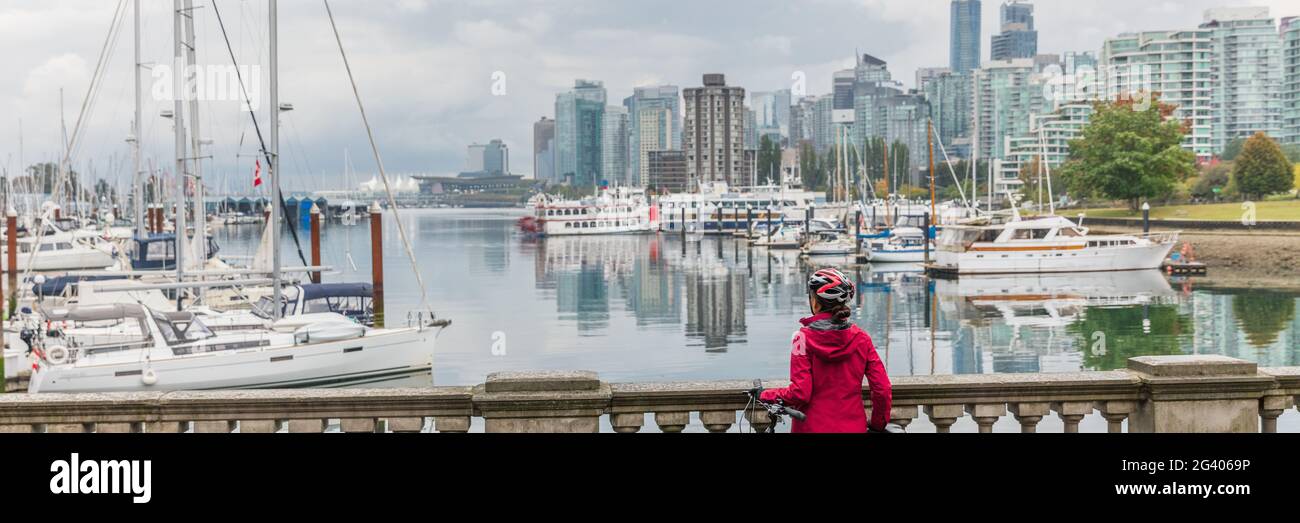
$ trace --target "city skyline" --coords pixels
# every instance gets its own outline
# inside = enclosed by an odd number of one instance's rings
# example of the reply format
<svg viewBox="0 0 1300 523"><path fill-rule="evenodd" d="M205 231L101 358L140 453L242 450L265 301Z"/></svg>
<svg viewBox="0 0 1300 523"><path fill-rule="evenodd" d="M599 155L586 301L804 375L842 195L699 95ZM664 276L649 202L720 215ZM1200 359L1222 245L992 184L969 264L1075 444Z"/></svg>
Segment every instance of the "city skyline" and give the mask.
<svg viewBox="0 0 1300 523"><path fill-rule="evenodd" d="M498 138L517 151L532 149L532 124L543 115L554 118L554 98L581 77L604 82L612 106L643 85L698 86L701 74L718 72L750 94L792 88L791 74L803 72L805 95L830 94L832 72L853 66L855 49L887 60L895 77L911 89L915 70L949 63L949 1L933 0L919 6L877 0L857 2L820 1L794 7L777 4L743 13L756 23L729 24L712 33L708 21L729 11L722 5L699 6L691 17L675 9L609 7L577 1L557 11L537 2L492 2L470 6L406 1L366 9L344 4L335 10L389 173L453 174L463 166L466 145ZM56 161L59 136L59 87L64 89L65 120L70 134L115 4L105 2L43 6L34 2L16 2L0 11L0 44L32 51L5 59L17 79L0 88L0 103L12 120L0 129L0 164L11 173L38 161ZM331 188L343 184L343 148L349 148L357 173L376 171L322 10L316 2L281 2L281 33L296 36L281 39L281 100L296 105L281 129L286 187L289 191ZM1040 54L1100 50L1105 40L1132 31L1196 28L1206 8L1251 5L1269 6L1274 19L1300 14L1300 9L1275 1L1162 2L1137 7L1110 0L1086 3L1035 2ZM74 168L110 180L129 171L129 149L124 141L130 122L130 19L107 66L104 86L82 137ZM204 107L205 138L211 139L210 184L238 189L251 179L252 128L231 102L214 102ZM264 6L219 1L240 63L256 64L254 51L264 45ZM144 62L168 61L171 35L169 5L145 6ZM170 126L155 116L163 105L145 96L145 154L161 167L171 165ZM213 15L199 11L199 61L217 65L229 64ZM997 33L999 1L982 4L981 61L988 60L989 38ZM532 176L532 155L518 155L511 171ZM503 72L504 93L494 94L497 71ZM51 43L56 21L67 37ZM17 126L21 118L23 131L21 152ZM1112 16L1119 9L1134 16Z"/></svg>

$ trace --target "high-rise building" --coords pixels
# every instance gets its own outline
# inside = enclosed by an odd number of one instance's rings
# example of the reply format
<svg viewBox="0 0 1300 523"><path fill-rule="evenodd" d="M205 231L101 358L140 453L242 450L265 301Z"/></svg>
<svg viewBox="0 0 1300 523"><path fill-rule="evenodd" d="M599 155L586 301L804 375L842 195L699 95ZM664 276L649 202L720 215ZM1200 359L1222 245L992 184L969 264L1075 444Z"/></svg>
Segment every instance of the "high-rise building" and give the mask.
<svg viewBox="0 0 1300 523"><path fill-rule="evenodd" d="M1044 168L1056 169L1069 159L1069 142L1079 136L1086 125L1094 109L1093 104L1086 102L1073 102L1061 105L1051 113L1030 115L1029 130L1026 134L1005 139L1007 152L1004 158L998 164L998 186L994 190L1001 195L1008 190L1014 191L1021 185L1020 172L1023 166L1041 158Z"/></svg>
<svg viewBox="0 0 1300 523"><path fill-rule="evenodd" d="M972 146L976 148L980 159L1005 158L1005 139L1029 133L1030 115L1044 113L1049 106L1042 85L1034 82L1037 71L1033 58L1002 61L992 61L975 71L972 82Z"/></svg>
<svg viewBox="0 0 1300 523"><path fill-rule="evenodd" d="M817 152L823 153L830 149L834 141L834 125L832 117L834 110L834 94L826 94L814 98L813 109L810 113L810 121L808 126L812 132L812 140Z"/></svg>
<svg viewBox="0 0 1300 523"><path fill-rule="evenodd" d="M466 172L472 173L483 172L487 146L483 144L474 143L467 146L466 167Z"/></svg>
<svg viewBox="0 0 1300 523"><path fill-rule="evenodd" d="M759 142L759 136L757 120L755 111L747 106L744 109L744 121L743 144L744 149L757 149Z"/></svg>
<svg viewBox="0 0 1300 523"><path fill-rule="evenodd" d="M1282 143L1289 144L1300 144L1300 17L1288 17L1283 19L1280 28L1282 40L1282 57L1283 79L1282 99L1283 111L1283 130L1281 138Z"/></svg>
<svg viewBox="0 0 1300 523"><path fill-rule="evenodd" d="M1200 161L1208 161L1215 153L1212 96L1213 86L1212 61L1213 47L1210 29L1154 31L1123 34L1105 41L1100 61L1104 65L1107 99L1142 99L1153 93L1158 94L1161 102L1176 106L1172 117L1189 124L1190 129L1183 143L1184 148L1194 152Z"/></svg>
<svg viewBox="0 0 1300 523"><path fill-rule="evenodd" d="M775 135L784 140L790 138L790 123L791 93L789 89L769 92L754 92L750 94L751 108L754 111L758 137Z"/></svg>
<svg viewBox="0 0 1300 523"><path fill-rule="evenodd" d="M602 119L602 139L601 144L603 181L609 184L621 186L631 185L632 181L628 171L629 121L629 116L626 108L622 106L607 106Z"/></svg>
<svg viewBox="0 0 1300 523"><path fill-rule="evenodd" d="M804 97L792 105L790 115L790 128L789 143L791 148L798 148L802 142L813 143L815 134L812 123L815 119L814 113L816 97Z"/></svg>
<svg viewBox="0 0 1300 523"><path fill-rule="evenodd" d="M644 86L634 88L633 95L624 99L623 104L628 109L629 123L629 170L635 178L639 176L641 184L645 184L645 170L641 164L645 156L636 154L640 149L640 145L643 141L639 133L645 128L639 119L644 109L665 109L669 111L669 117L665 119L657 119L665 128L651 128L649 131L657 135L667 134L668 142L654 140L656 149L680 149L682 140L680 91L677 85L661 85L659 86ZM650 113L659 116L659 111Z"/></svg>
<svg viewBox="0 0 1300 523"><path fill-rule="evenodd" d="M1038 34L1034 27L1034 5L1018 0L1005 2L1000 6L1001 20L1001 33L992 37L991 48L991 60L1005 60L1034 57L1037 53Z"/></svg>
<svg viewBox="0 0 1300 523"><path fill-rule="evenodd" d="M482 171L489 175L506 175L510 174L509 167L509 155L508 148L502 140L498 139L494 139L485 145L483 150Z"/></svg>
<svg viewBox="0 0 1300 523"><path fill-rule="evenodd" d="M602 178L603 156L601 150L603 131L603 116L606 105L606 93L602 82L578 79L572 91L556 95L556 162L558 179L583 187L594 187Z"/></svg>
<svg viewBox="0 0 1300 523"><path fill-rule="evenodd" d="M956 73L965 73L980 67L981 47L981 0L952 0L950 14L950 69Z"/></svg>
<svg viewBox="0 0 1300 523"><path fill-rule="evenodd" d="M550 181L555 179L555 121L544 116L534 123L533 131L534 179Z"/></svg>
<svg viewBox="0 0 1300 523"><path fill-rule="evenodd" d="M1259 131L1276 138L1280 136L1282 124L1282 78L1281 47L1275 23L1267 7L1212 8L1205 12L1204 22L1200 27L1211 31L1213 50L1211 63L1214 153L1220 154L1231 140L1248 138Z"/></svg>
<svg viewBox="0 0 1300 523"><path fill-rule="evenodd" d="M637 140L633 151L638 161L634 163L637 167L635 184L644 187L652 186L648 161L649 154L656 151L672 150L673 146L671 132L673 125L674 113L667 107L644 107L639 111L637 119L639 129L635 134Z"/></svg>
<svg viewBox="0 0 1300 523"><path fill-rule="evenodd" d="M934 123L936 136L948 149L950 155L964 158L970 155L970 127L972 92L971 75L954 73L946 69L937 69L924 76L918 76L918 90L922 93L929 104L930 116Z"/></svg>
<svg viewBox="0 0 1300 523"><path fill-rule="evenodd" d="M741 181L749 178L743 170L744 164L743 146L745 123L744 88L726 85L724 74L704 74L702 87L684 89L685 114L683 132L683 147L686 152L689 178L692 183Z"/></svg>
<svg viewBox="0 0 1300 523"><path fill-rule="evenodd" d="M648 179L647 186L657 191L684 192L691 188L686 150L657 150L648 152L645 163Z"/></svg>

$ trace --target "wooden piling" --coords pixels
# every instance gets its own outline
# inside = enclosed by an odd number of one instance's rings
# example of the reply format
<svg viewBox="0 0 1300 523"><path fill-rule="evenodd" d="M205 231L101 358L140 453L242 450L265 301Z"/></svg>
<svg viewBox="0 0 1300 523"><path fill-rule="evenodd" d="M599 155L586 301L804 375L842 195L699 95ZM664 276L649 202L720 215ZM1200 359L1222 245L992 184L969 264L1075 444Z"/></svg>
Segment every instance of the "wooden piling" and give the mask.
<svg viewBox="0 0 1300 523"><path fill-rule="evenodd" d="M381 205L376 200L370 207L370 220L372 279L373 296L374 326L379 329L384 327L383 273L383 255L382 248L383 218Z"/></svg>
<svg viewBox="0 0 1300 523"><path fill-rule="evenodd" d="M311 242L311 255L312 265L316 267L321 266L321 246L320 242L321 212L319 208L313 203L310 212ZM317 284L321 283L321 271L312 271L311 276L312 282Z"/></svg>

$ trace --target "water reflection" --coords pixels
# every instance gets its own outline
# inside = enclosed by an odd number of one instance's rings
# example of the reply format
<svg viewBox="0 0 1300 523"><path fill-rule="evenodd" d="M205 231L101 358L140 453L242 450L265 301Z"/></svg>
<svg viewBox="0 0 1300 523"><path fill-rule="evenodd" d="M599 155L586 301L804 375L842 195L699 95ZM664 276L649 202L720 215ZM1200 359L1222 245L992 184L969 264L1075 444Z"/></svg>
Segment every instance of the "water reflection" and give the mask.
<svg viewBox="0 0 1300 523"><path fill-rule="evenodd" d="M929 280L914 266L857 266L848 258L801 259L797 252L756 249L733 237L684 238L673 234L530 239L513 231L518 212L455 210L403 211L434 310L455 322L440 338L433 379L442 384L473 384L495 370L590 368L609 380L712 379L783 376L787 371L790 334L807 311L805 276L815 266L836 265L860 282L855 321L871 334L892 375L1051 372L1123 368L1128 357L1153 354L1216 353L1257 361L1264 365L1300 365L1300 328L1294 291L1198 290L1194 282L1173 284L1157 271L1068 275L1037 275ZM332 226L324 232L325 260L337 269L327 280L369 279L368 226ZM402 317L419 303L419 294L389 214L384 251L390 317ZM255 249L256 231L226 229L222 234L223 253ZM490 350L493 333L508 335L508 350L496 355Z"/></svg>

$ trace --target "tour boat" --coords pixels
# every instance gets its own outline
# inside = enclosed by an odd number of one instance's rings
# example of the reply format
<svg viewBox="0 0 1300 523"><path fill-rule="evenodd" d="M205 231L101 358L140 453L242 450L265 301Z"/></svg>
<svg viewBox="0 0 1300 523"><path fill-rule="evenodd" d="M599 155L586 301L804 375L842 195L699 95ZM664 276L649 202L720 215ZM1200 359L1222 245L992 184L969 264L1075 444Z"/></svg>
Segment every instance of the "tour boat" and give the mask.
<svg viewBox="0 0 1300 523"><path fill-rule="evenodd" d="M309 387L379 379L430 370L436 335L442 325L422 318L413 326L389 329L371 329L333 313L319 314L291 332L268 329L215 332L191 312L160 312L135 303L53 309L42 314L52 327L44 333L39 327L31 330L34 359L29 392L87 392ZM75 338L53 335L63 328L78 329ZM100 329L99 336L89 329Z"/></svg>
<svg viewBox="0 0 1300 523"><path fill-rule="evenodd" d="M896 227L888 231L885 237L872 240L868 245L867 254L869 263L919 263L924 261L926 246L925 232L921 228L913 227ZM931 241L932 252L934 246Z"/></svg>
<svg viewBox="0 0 1300 523"><path fill-rule="evenodd" d="M939 239L931 268L942 273L967 274L1121 271L1159 268L1177 241L1178 232L1135 235L1088 235L1088 229L1060 216L1051 215L1042 217L1022 219L1018 217L1003 224L978 226L972 225L954 225L944 227Z"/></svg>
<svg viewBox="0 0 1300 523"><path fill-rule="evenodd" d="M701 183L698 192L671 194L659 197L656 203L660 215L659 228L665 232L681 232L682 223L702 222L706 232L711 234L737 232L761 223L782 221L803 223L808 208L818 208L820 202L825 202L824 194L800 189L787 184L755 187L742 190L731 190L724 182Z"/></svg>
<svg viewBox="0 0 1300 523"><path fill-rule="evenodd" d="M577 200L550 200L543 198L535 201L533 231L527 231L549 236L590 235L652 232L658 228L657 210L649 202L643 192L621 187L602 191L599 196Z"/></svg>

